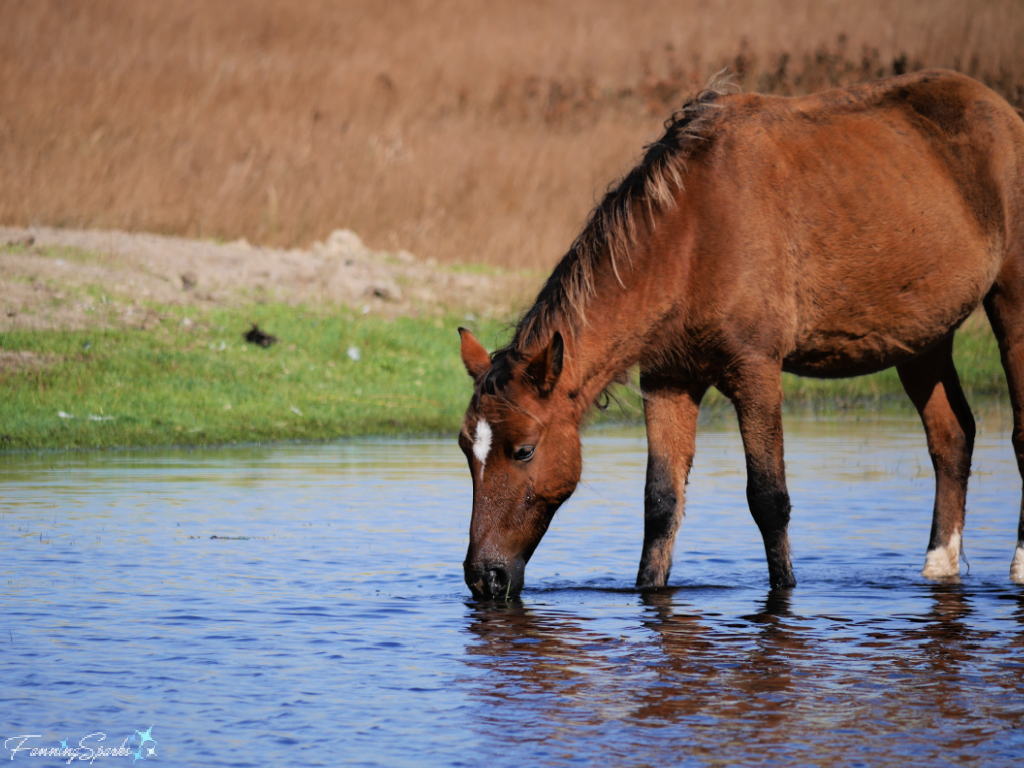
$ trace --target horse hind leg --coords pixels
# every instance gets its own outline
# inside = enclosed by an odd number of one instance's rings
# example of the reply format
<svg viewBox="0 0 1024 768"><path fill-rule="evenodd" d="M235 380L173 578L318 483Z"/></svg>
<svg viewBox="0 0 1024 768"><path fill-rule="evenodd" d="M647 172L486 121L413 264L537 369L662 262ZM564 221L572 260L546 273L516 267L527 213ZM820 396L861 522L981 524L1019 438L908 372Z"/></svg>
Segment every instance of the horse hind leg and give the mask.
<svg viewBox="0 0 1024 768"><path fill-rule="evenodd" d="M918 411L923 423L936 479L936 490L930 538L922 575L928 578L958 578L962 535L964 524L966 495L975 435L975 423L962 389L952 359L952 334L938 346L927 353L897 367L902 384Z"/></svg>
<svg viewBox="0 0 1024 768"><path fill-rule="evenodd" d="M718 385L732 401L737 413L747 467L747 498L750 511L762 535L767 560L771 589L789 589L797 584L792 570L788 532L791 509L785 474L782 415L781 364L773 360L749 361L738 367Z"/></svg>
<svg viewBox="0 0 1024 768"><path fill-rule="evenodd" d="M1010 275L1000 275L1000 279L985 300L985 308L1000 349L1001 360L1007 380L1013 417L1013 428L1011 440L1015 454L1019 472L1024 480L1024 275L1017 276L1013 261L1003 270ZM1022 498L1018 528L1016 548L1010 569L1010 579L1019 584L1024 584L1024 498Z"/></svg>
<svg viewBox="0 0 1024 768"><path fill-rule="evenodd" d="M641 378L641 387L645 395L645 418L648 436L648 461L645 491L645 535L636 584L640 589L666 586L671 569L674 543L684 512L685 488L695 452L695 438L700 402L706 390L704 386L683 386L672 380L646 372Z"/></svg>

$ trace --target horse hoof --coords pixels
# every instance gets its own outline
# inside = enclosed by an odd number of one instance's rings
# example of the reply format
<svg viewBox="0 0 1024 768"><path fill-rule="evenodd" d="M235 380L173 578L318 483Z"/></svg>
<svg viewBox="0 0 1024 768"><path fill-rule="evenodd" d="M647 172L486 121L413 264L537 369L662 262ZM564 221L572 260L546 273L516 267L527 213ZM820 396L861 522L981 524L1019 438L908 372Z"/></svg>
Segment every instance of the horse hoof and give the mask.
<svg viewBox="0 0 1024 768"><path fill-rule="evenodd" d="M636 582L636 589L641 590L658 589L667 586L668 574L665 574L652 571L643 571L638 574Z"/></svg>

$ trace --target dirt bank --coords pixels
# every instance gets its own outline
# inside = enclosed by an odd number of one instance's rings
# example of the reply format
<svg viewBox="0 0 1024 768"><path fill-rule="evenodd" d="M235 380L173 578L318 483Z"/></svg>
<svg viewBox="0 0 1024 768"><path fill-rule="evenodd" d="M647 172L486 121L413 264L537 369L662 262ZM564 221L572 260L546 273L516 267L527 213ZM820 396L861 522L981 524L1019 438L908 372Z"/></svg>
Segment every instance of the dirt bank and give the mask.
<svg viewBox="0 0 1024 768"><path fill-rule="evenodd" d="M445 267L419 260L412 253L376 251L366 248L355 233L340 229L308 250L253 247L244 241L218 243L163 236L112 231L0 227L0 330L57 328L70 329L93 327L110 322L109 304L119 306L119 322L144 327L159 320L156 305L272 303L345 305L383 316L415 315L434 316L455 312L500 318L530 299L543 276L534 272L510 273L492 269Z"/></svg>

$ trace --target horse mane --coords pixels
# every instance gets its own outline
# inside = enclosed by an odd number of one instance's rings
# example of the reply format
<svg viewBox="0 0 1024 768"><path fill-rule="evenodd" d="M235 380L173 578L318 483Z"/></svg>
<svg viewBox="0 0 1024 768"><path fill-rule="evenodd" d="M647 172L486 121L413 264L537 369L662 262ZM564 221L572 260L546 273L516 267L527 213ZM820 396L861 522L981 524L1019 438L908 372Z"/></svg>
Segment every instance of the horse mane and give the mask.
<svg viewBox="0 0 1024 768"><path fill-rule="evenodd" d="M687 159L697 143L707 139L712 116L720 105L716 103L720 96L731 91L729 79L716 76L706 88L689 100L664 123L665 133L660 139L644 148L643 158L629 173L611 186L601 201L591 212L585 225L540 291L534 304L517 324L512 341L494 357L518 356L535 345L546 342L556 330L573 334L579 325L586 323L586 307L595 294L595 273L606 258L620 284L619 261L630 262L630 250L638 243L637 211L646 211L649 229L656 226L655 213L667 211L675 205L675 193L682 188Z"/></svg>

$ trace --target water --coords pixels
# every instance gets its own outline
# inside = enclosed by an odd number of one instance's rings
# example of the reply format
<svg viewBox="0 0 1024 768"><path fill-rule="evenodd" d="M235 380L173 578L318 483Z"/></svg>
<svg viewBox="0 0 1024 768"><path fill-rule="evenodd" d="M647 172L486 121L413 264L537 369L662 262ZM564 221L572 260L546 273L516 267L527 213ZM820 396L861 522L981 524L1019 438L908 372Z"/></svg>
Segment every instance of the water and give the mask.
<svg viewBox="0 0 1024 768"><path fill-rule="evenodd" d="M821 422L793 416L787 420L787 463L795 512L791 531L798 588L787 596L769 594L762 544L745 507L743 461L735 426L728 418L703 426L670 590L642 596L632 590L642 537L643 432L635 429L596 430L584 441L585 482L558 516L530 564L522 603L502 607L473 603L461 579L471 503L468 471L454 441L369 441L317 446L1 457L0 470L0 738L39 735L23 746L74 748L86 736L86 746L113 746L152 726L149 757L174 765L235 766L277 765L490 766L559 765L1016 765L1024 754L1024 589L1008 581L1021 488L1003 414L981 425L971 486L965 546L971 569L960 584L932 585L919 576L930 525L933 480L917 419L901 415ZM24 765L64 764L67 760L32 758L26 750L15 755ZM122 766L136 757L109 757L95 763Z"/></svg>

